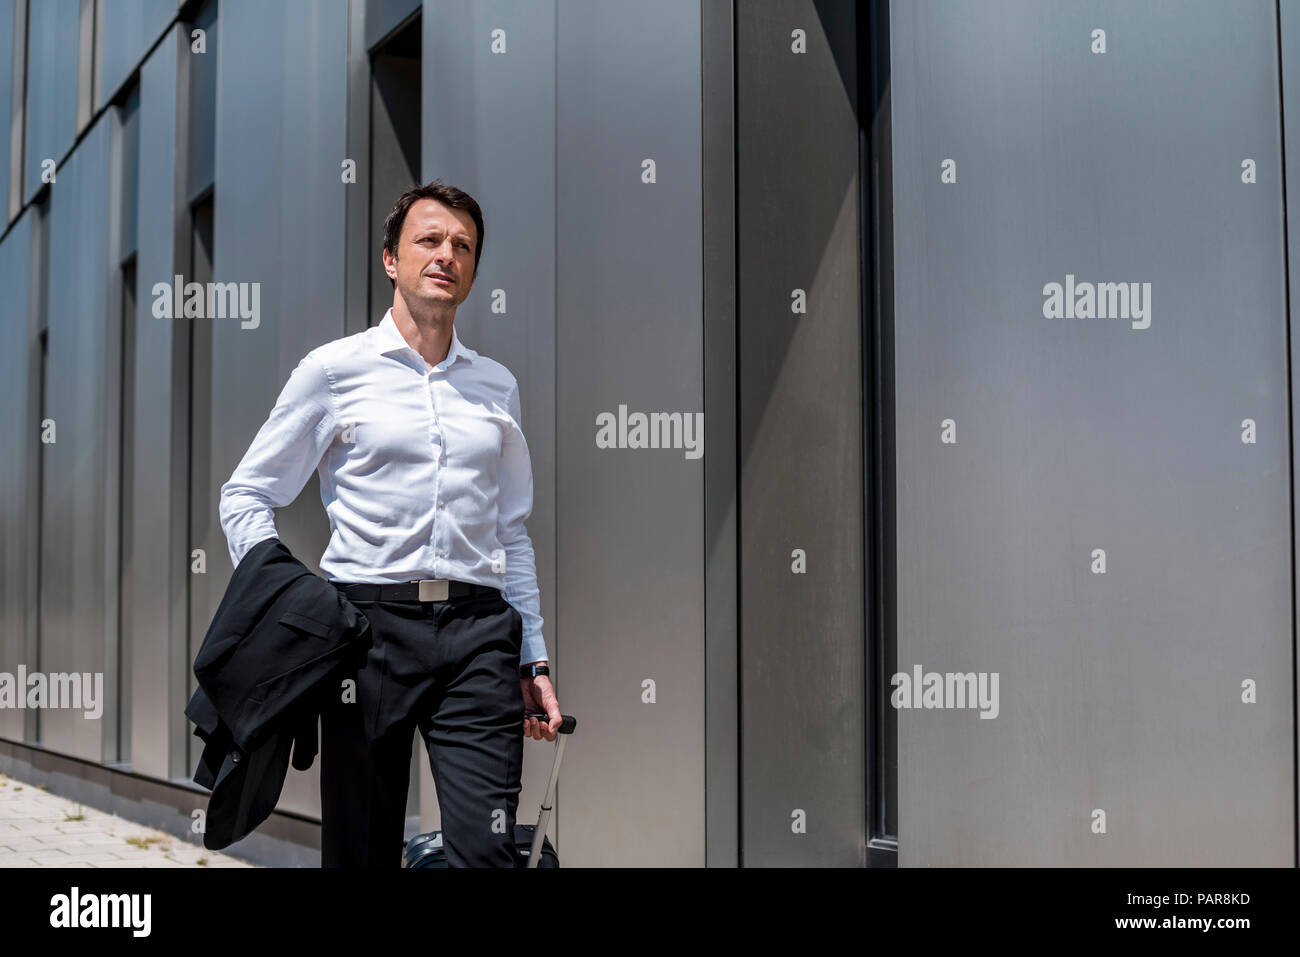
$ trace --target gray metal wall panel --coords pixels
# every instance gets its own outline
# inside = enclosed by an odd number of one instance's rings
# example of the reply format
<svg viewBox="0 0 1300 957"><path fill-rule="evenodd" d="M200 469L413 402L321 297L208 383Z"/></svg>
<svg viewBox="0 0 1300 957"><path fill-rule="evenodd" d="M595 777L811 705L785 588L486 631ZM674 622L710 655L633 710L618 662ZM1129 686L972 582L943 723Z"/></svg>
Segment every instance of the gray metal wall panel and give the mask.
<svg viewBox="0 0 1300 957"><path fill-rule="evenodd" d="M8 181L3 188L7 195L5 214L6 221L17 217L23 204L22 173L25 162L26 101L27 17L27 4L14 1L12 8L12 18L7 21L12 27L9 115L4 146L7 150Z"/></svg>
<svg viewBox="0 0 1300 957"><path fill-rule="evenodd" d="M1292 616L1285 306L1275 5L1257 3L1101 3L1080 7L1021 2L966 4L896 3L891 6L897 406L898 670L999 673L999 714L989 721L968 709L900 710L900 865L1288 865L1293 863ZM1122 319L1045 319L1046 284L1067 282L1150 282L1147 329ZM1258 681L1258 704L1241 703L1245 679ZM1245 419L1257 423L1257 442L1242 443ZM1242 182L1246 159L1257 164L1258 183ZM956 444L940 441L946 419L955 422ZM1094 549L1105 549L1106 573L1094 574ZM1106 833L1093 833L1094 809L1106 813ZM1094 30L1105 30L1107 51L1093 52ZM948 160L955 162L956 183L940 180Z"/></svg>
<svg viewBox="0 0 1300 957"><path fill-rule="evenodd" d="M535 551L544 638L561 707L568 712L558 651L555 543L556 478L556 177L556 15L554 3L437 1L426 4L423 13L422 180L438 177L473 194L485 215L483 254L473 291L455 317L457 333L467 345L507 366L519 382L524 430L533 467L534 505L526 526ZM520 821L528 822L542 798L550 768L547 746L525 741L523 783L519 805ZM421 793L422 827L436 827L440 817L432 800L432 779L424 777ZM504 29L506 53L491 53L492 29ZM556 840L563 820L560 804L548 833Z"/></svg>
<svg viewBox="0 0 1300 957"><path fill-rule="evenodd" d="M136 203L134 180L128 185L128 177L135 177L135 102L129 109L115 106L101 116L99 122L107 125L108 151L106 170L105 221L108 234L99 291L105 322L103 345L95 360L102 378L99 388L102 455L97 464L98 513L103 536L98 549L103 595L99 627L85 632L83 640L100 642L105 702L99 722L102 761L119 761L119 734L121 713L120 656L121 535L122 527L122 475L123 373L124 303L121 263L126 256L124 236L128 220L134 229L134 210L128 215L123 206Z"/></svg>
<svg viewBox="0 0 1300 957"><path fill-rule="evenodd" d="M186 701L177 700L175 674L189 670L190 661L183 660L186 590L189 565L185 529L187 421L188 339L185 322L153 316L154 284L170 283L183 266L178 252L186 213L179 196L183 164L176 151L184 130L178 130L177 90L182 87L180 71L188 53L182 28L177 25L141 67L139 123L139 178L144 187L138 191L137 308L133 422L135 439L130 540L133 548L124 558L124 572L136 582L123 618L133 626L124 638L132 646L129 713L132 768L139 773L165 778L186 773L182 757L191 726L182 714Z"/></svg>
<svg viewBox="0 0 1300 957"><path fill-rule="evenodd" d="M107 498L102 472L109 453L110 376L103 359L117 328L109 308L109 250L111 233L108 214L109 116L93 125L59 173L50 198L49 341L45 414L55 422L55 441L44 446L40 670L48 674L58 672L96 673L104 671L105 539L108 522L116 520L116 510ZM86 718L81 710L49 709L42 712L41 744L50 749L92 760L101 758L101 722Z"/></svg>
<svg viewBox="0 0 1300 957"><path fill-rule="evenodd" d="M0 458L0 671L15 674L20 663L35 667L25 659L25 636L34 612L29 603L29 588L35 576L28 518L36 500L29 473L33 458L39 455L38 409L31 408L32 355L40 349L34 342L29 313L29 289L35 213L30 212L18 221L0 246L0 439L13 453ZM24 712L5 707L0 710L0 737L21 741L24 737Z"/></svg>
<svg viewBox="0 0 1300 957"><path fill-rule="evenodd" d="M737 5L737 164L741 600L741 853L744 866L807 864L860 866L865 841L861 375L858 142L853 6L785 0L778 3ZM795 313L795 289L806 295L806 313ZM795 52L797 30L806 38L806 53Z"/></svg>
<svg viewBox="0 0 1300 957"><path fill-rule="evenodd" d="M57 164L72 146L76 136L76 108L77 104L79 0L46 0L29 4L27 68L26 149L24 181L25 201L30 201L43 185L41 178L43 161L53 159Z"/></svg>
<svg viewBox="0 0 1300 957"><path fill-rule="evenodd" d="M14 47L18 41L12 31L15 21L14 0L0 0L0 234L8 221L10 177L10 141L13 100Z"/></svg>
<svg viewBox="0 0 1300 957"><path fill-rule="evenodd" d="M96 70L100 71L96 109L102 108L115 94L177 14L177 0L99 0L99 34L96 40Z"/></svg>
<svg viewBox="0 0 1300 957"><path fill-rule="evenodd" d="M704 865L705 856L704 470L702 458L688 458L684 448L598 448L597 415L642 412L703 414L703 334L700 3L572 2L558 5L556 36L555 311L557 596L550 635L563 669L557 686L563 708L578 716L580 740L566 753L559 800L561 848L581 865ZM655 183L644 182L645 160L654 160ZM654 681L655 703L644 702L648 681Z"/></svg>
<svg viewBox="0 0 1300 957"><path fill-rule="evenodd" d="M252 0L223 0L218 15L219 43L215 178L214 282L260 282L260 324L243 329L239 320L212 320L212 431L208 534L192 545L206 549L210 621L232 570L217 513L217 491L232 472L266 418L291 370L312 347L344 335L345 189L365 187L343 184L340 165L346 154L348 0L295 0L271 8ZM329 524L320 501L318 478L314 474L294 504L276 513L277 531L294 555L315 571L329 539ZM319 813L318 761L307 773L291 772L279 807L306 813ZM191 634L191 655L204 635Z"/></svg>
<svg viewBox="0 0 1300 957"><path fill-rule="evenodd" d="M1296 104L1300 104L1300 18L1293 4L1279 4L1279 47L1283 103L1292 105L1291 123L1286 123L1283 131L1286 180L1291 184L1292 197L1300 186L1300 125L1295 115ZM1286 235L1288 259L1288 306L1300 292L1300 235L1293 217L1286 221ZM1296 388L1291 384L1291 444L1292 456L1291 495L1293 523L1295 502L1300 498L1300 490L1294 466L1294 450L1300 442L1300 409L1296 408ZM1294 370L1300 358L1300 338L1291 335L1290 369ZM1300 542L1295 537L1293 524L1292 538L1292 559L1293 581L1296 563L1300 561ZM1292 661L1296 665L1296 649L1294 627L1300 607L1293 606L1293 628ZM1300 700L1292 700L1295 727L1300 728Z"/></svg>
<svg viewBox="0 0 1300 957"><path fill-rule="evenodd" d="M706 669L706 864L711 867L736 867L740 861L739 820L738 542L736 435L736 264L734 18L732 1L701 3L702 159L702 193L705 419L713 455L705 455Z"/></svg>

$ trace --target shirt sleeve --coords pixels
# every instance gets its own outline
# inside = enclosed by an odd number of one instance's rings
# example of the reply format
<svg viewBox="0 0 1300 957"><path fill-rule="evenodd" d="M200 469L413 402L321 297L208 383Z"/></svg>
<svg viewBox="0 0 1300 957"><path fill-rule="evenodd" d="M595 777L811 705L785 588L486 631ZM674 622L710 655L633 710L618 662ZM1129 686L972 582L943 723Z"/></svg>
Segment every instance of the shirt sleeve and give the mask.
<svg viewBox="0 0 1300 957"><path fill-rule="evenodd" d="M330 380L320 360L308 353L292 371L271 412L228 481L220 489L219 518L227 540L231 560L235 567L256 543L277 535L273 509L293 503L335 437L337 423Z"/></svg>
<svg viewBox="0 0 1300 957"><path fill-rule="evenodd" d="M523 621L523 640L520 659L521 664L548 659L543 634L534 550L525 527L525 521L531 513L533 501L533 484L530 455L521 425L521 409L518 384L514 382L508 402L513 427L503 442L501 461L498 468L498 539L505 551L503 596L520 614Z"/></svg>

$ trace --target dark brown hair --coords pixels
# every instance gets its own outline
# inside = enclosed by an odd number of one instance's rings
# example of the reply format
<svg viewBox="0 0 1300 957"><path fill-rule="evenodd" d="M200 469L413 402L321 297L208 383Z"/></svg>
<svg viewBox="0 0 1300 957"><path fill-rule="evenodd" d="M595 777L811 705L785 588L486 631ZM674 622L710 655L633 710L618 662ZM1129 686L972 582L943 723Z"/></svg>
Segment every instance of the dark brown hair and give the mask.
<svg viewBox="0 0 1300 957"><path fill-rule="evenodd" d="M385 219L383 226L384 248L395 258L404 221L411 206L419 200L432 199L453 208L466 210L470 215L477 229L477 237L474 250L476 275L483 248L484 230L483 216L479 205L473 197L458 188L443 183L437 178L424 185L415 187L401 194Z"/></svg>

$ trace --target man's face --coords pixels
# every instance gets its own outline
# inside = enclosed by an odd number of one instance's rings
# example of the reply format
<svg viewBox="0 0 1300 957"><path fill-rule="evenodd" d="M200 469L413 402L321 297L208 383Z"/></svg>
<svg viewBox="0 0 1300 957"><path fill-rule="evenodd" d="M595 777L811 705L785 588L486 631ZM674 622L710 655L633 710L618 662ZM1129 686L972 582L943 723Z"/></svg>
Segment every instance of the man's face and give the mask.
<svg viewBox="0 0 1300 957"><path fill-rule="evenodd" d="M456 306L467 298L473 283L477 231L473 220L467 211L449 207L437 200L423 199L415 202L408 211L404 221L395 259L385 248L383 255L386 272L396 283L397 289L408 303L420 302Z"/></svg>

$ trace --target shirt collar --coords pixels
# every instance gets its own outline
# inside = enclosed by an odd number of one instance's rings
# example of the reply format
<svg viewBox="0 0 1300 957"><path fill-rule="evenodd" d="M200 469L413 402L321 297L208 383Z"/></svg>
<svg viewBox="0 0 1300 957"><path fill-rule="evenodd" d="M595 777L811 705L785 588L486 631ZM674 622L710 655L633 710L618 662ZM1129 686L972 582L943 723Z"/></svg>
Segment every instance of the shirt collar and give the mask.
<svg viewBox="0 0 1300 957"><path fill-rule="evenodd" d="M418 352L411 347L395 324L390 307L378 326L382 354L405 349L418 356ZM452 338L447 357L438 365L443 368L448 368L459 358L463 357L471 362L477 353L462 343L459 339L453 321L452 330Z"/></svg>

